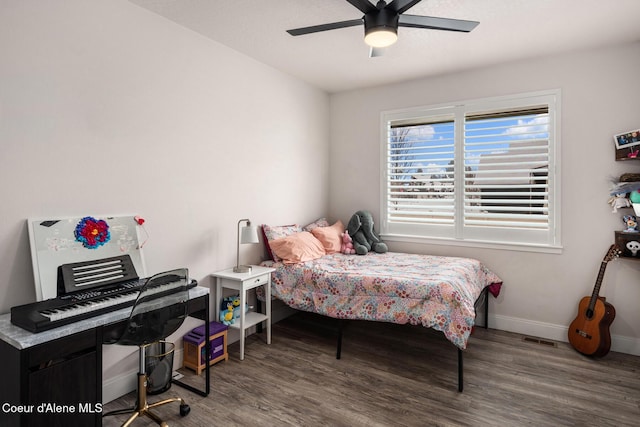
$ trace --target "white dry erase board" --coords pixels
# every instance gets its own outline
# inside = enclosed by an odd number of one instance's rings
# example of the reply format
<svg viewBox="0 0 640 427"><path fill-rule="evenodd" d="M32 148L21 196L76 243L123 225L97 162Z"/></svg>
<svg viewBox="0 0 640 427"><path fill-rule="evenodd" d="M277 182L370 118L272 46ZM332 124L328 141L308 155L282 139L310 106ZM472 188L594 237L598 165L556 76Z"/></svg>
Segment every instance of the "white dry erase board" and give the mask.
<svg viewBox="0 0 640 427"><path fill-rule="evenodd" d="M64 264L94 260L128 254L131 258L137 273L141 277L146 277L146 270L140 240L140 226L133 215L117 216L99 216L87 215L75 217L32 219L27 219L37 302L57 297L57 275L58 267Z"/></svg>

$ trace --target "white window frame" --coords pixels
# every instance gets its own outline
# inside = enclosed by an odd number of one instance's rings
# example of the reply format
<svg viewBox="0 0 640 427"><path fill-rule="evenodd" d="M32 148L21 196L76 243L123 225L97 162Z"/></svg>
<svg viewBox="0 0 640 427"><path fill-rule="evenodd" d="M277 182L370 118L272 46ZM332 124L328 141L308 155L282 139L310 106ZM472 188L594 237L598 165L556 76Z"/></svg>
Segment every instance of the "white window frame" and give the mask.
<svg viewBox="0 0 640 427"><path fill-rule="evenodd" d="M560 253L562 248L560 222L561 215L560 196L561 187L560 160L560 109L561 90L553 90L489 98L381 112L380 135L381 139L380 226L380 234L386 240L393 241L466 246L554 253ZM456 123L455 128L455 164L463 165L464 115L476 112L505 110L542 104L548 105L549 125L549 169L548 173L549 193L547 197L549 209L549 228L543 232L534 232L512 228L494 229L472 229L468 227L463 230L463 204L461 200L464 171L459 173L460 168L456 168L455 179L455 220L453 226L442 226L395 223L388 218L387 203L389 183L388 178L388 137L391 122L443 115L454 115Z"/></svg>

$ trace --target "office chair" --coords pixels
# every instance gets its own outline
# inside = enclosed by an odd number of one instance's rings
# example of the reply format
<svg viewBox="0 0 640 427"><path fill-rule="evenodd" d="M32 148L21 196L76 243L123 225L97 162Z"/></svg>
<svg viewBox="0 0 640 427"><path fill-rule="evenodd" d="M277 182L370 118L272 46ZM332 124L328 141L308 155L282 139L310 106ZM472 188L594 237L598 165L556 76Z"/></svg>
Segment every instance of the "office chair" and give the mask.
<svg viewBox="0 0 640 427"><path fill-rule="evenodd" d="M147 382L149 378L146 369L147 348L175 332L182 324L187 315L188 289L188 269L177 269L154 275L149 278L141 289L132 310L129 318L124 327L111 336L104 339L106 344L135 345L139 347L139 368L137 388L137 401L135 407L127 409L112 411L102 416L106 416L134 412L122 426L129 426L137 417L146 416L152 419L161 426L168 426L165 422L150 409L173 402L180 402L180 415L185 416L189 413L190 409L183 399L179 397L165 399L155 403L149 404L147 400ZM158 391L165 391L170 385L170 379L173 370L172 366L159 366L155 369L162 369L161 376L165 376L167 387Z"/></svg>

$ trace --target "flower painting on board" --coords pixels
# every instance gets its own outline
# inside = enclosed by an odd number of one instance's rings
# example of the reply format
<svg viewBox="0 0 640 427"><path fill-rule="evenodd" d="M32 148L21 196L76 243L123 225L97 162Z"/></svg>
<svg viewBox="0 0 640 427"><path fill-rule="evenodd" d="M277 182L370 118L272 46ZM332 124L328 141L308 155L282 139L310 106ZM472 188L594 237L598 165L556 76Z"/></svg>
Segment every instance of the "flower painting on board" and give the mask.
<svg viewBox="0 0 640 427"><path fill-rule="evenodd" d="M74 234L77 241L81 242L84 247L88 249L96 249L109 241L110 237L109 226L106 221L93 218L93 217L88 216L81 219L76 226Z"/></svg>

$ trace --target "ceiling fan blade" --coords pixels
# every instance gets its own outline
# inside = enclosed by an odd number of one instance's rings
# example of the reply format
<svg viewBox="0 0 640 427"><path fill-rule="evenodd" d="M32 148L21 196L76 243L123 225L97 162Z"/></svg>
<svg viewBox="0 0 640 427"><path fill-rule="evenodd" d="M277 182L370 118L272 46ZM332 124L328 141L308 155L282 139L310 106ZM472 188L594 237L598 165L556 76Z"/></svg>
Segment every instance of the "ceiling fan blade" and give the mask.
<svg viewBox="0 0 640 427"><path fill-rule="evenodd" d="M371 47L369 52L369 56L370 58L379 57L384 55L385 48L381 48Z"/></svg>
<svg viewBox="0 0 640 427"><path fill-rule="evenodd" d="M399 26L406 27L431 29L464 32L469 32L475 28L480 22L475 21L462 20L436 17L409 15L404 14L399 16Z"/></svg>
<svg viewBox="0 0 640 427"><path fill-rule="evenodd" d="M385 7L394 11L399 14L402 14L421 1L422 0L394 0Z"/></svg>
<svg viewBox="0 0 640 427"><path fill-rule="evenodd" d="M376 11L377 9L370 1L366 0L347 0L348 4L349 3L358 9L363 13L365 14Z"/></svg>
<svg viewBox="0 0 640 427"><path fill-rule="evenodd" d="M325 31L343 28L355 26L363 24L363 18L351 20L331 23L288 30L287 31L290 35L295 36L303 35L312 33Z"/></svg>

